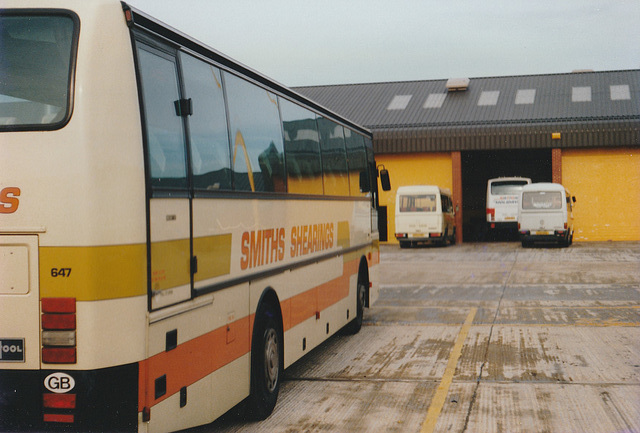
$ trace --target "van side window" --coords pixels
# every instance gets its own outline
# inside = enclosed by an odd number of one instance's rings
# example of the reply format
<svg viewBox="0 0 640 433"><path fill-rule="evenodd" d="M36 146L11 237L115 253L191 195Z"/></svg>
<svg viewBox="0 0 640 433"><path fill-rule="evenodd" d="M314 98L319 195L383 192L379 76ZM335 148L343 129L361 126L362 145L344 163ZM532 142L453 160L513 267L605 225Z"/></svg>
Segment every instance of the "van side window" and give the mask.
<svg viewBox="0 0 640 433"><path fill-rule="evenodd" d="M452 212L452 202L450 197L445 195L441 195L442 201L442 210L443 212L448 213Z"/></svg>

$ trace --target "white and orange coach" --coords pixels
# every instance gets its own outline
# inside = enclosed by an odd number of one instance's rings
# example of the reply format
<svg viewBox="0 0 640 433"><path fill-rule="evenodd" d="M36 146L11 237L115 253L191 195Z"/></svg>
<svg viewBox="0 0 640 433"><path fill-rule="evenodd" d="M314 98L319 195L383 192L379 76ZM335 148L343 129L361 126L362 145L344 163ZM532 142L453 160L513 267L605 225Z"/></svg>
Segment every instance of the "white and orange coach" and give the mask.
<svg viewBox="0 0 640 433"><path fill-rule="evenodd" d="M357 333L363 320L363 308L372 304L377 295L376 266L379 262L378 183L388 184L386 173L377 174L371 132L135 9L115 0L3 0L0 10L0 431L172 431L210 422L243 401L250 416L264 419L274 409L284 369L342 328Z"/></svg>

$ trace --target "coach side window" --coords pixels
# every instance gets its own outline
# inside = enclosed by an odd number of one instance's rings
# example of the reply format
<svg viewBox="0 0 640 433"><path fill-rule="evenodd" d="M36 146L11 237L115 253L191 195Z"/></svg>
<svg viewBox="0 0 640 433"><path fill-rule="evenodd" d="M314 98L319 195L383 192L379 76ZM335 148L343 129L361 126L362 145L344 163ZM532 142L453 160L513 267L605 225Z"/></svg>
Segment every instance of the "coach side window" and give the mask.
<svg viewBox="0 0 640 433"><path fill-rule="evenodd" d="M360 180L361 176L368 180L367 158L364 145L364 137L361 135L354 132L347 128L345 128L345 141L347 153L349 175L350 191L351 196L364 196L369 192L360 190Z"/></svg>
<svg viewBox="0 0 640 433"><path fill-rule="evenodd" d="M212 191L232 189L231 178L229 140L221 76L220 70L213 66L189 55L181 53L181 59L185 89L185 97L192 100L192 114L188 116L192 171L193 175L193 185L196 190L207 190Z"/></svg>
<svg viewBox="0 0 640 433"><path fill-rule="evenodd" d="M332 195L349 196L349 184L344 136L344 130L342 126L328 119L320 117L318 120L318 127L320 134L320 140L322 160L324 192L325 195Z"/></svg>
<svg viewBox="0 0 640 433"><path fill-rule="evenodd" d="M308 110L284 99L280 98L280 104L284 135L288 190L289 193L323 195L322 174L320 155L319 138L315 114Z"/></svg>
<svg viewBox="0 0 640 433"><path fill-rule="evenodd" d="M154 189L162 189L168 193L177 189L184 190L187 186L187 178L185 146L183 125L182 118L176 115L176 103L180 98L178 84L177 65L174 57L163 52L140 44L138 50L145 121L147 146L151 183Z"/></svg>
<svg viewBox="0 0 640 433"><path fill-rule="evenodd" d="M248 82L234 75L224 72L223 76L227 93L231 144L231 156L235 191L251 191L286 192L283 142L277 96L266 90Z"/></svg>

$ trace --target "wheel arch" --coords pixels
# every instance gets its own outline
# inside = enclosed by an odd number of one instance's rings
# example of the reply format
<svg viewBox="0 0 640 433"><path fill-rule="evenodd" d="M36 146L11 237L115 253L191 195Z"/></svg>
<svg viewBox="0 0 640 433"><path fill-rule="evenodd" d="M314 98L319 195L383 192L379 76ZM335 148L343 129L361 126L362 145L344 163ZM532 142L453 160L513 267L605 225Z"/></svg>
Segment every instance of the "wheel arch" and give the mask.
<svg viewBox="0 0 640 433"><path fill-rule="evenodd" d="M276 322L280 325L280 331L283 335L284 329L283 316L279 298L276 292L272 287L268 286L263 291L257 304L255 315L261 314L266 311L272 310L275 315ZM256 321L254 317L252 329L252 336L255 331Z"/></svg>

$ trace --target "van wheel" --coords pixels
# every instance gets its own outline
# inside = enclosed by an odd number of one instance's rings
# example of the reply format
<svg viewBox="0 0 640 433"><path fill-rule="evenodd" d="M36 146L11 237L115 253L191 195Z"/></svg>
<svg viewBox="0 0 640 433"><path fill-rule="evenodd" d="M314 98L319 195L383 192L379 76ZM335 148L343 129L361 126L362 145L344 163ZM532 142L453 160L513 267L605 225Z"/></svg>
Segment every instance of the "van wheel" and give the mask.
<svg viewBox="0 0 640 433"><path fill-rule="evenodd" d="M410 242L408 241L399 241L400 248L408 248L410 246Z"/></svg>
<svg viewBox="0 0 640 433"><path fill-rule="evenodd" d="M443 247L447 245L449 241L448 229L446 229L441 241L438 242L438 245Z"/></svg>
<svg viewBox="0 0 640 433"><path fill-rule="evenodd" d="M276 404L280 386L283 367L283 346L281 329L276 320L277 316L272 307L268 306L257 314L252 339L250 393L247 402L247 415L254 420L264 420L271 414Z"/></svg>

